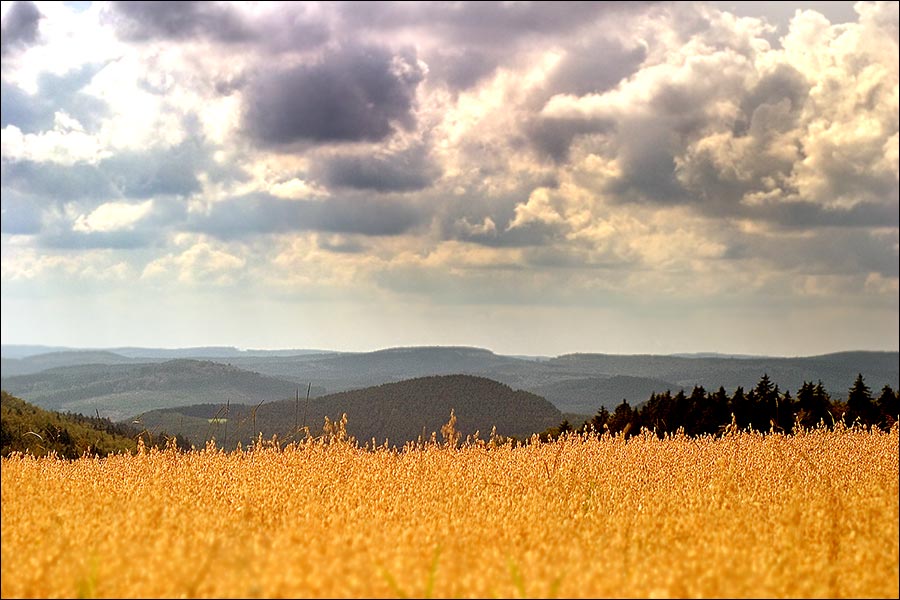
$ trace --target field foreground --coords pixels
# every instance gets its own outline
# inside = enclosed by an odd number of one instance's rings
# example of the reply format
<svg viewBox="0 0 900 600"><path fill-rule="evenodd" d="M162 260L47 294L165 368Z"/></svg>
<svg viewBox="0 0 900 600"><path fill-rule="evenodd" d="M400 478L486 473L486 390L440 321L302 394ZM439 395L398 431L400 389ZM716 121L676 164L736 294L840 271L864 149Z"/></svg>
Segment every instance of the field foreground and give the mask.
<svg viewBox="0 0 900 600"><path fill-rule="evenodd" d="M434 443L398 451L364 449L340 435L281 448L268 442L228 454L211 447L186 454L173 449L74 461L17 455L2 461L2 597L525 597L898 597L898 427L889 432L815 430L794 435L732 433L720 439L677 436L662 441L645 432L630 439L569 436L554 443L519 446L474 442L457 449Z"/></svg>

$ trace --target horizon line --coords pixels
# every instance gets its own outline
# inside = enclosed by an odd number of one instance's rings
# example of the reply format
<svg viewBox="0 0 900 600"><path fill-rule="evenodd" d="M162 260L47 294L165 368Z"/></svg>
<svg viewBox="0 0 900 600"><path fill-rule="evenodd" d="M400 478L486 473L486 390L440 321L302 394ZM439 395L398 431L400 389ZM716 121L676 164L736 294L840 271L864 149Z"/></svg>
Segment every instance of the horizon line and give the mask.
<svg viewBox="0 0 900 600"><path fill-rule="evenodd" d="M29 356L46 353L73 351L110 351L129 349L135 350L178 351L213 349L232 350L238 352L288 352L292 351L343 354L366 354L393 350L438 348L451 349L455 348L487 351L497 356L551 358L573 355L651 356L692 357L703 357L746 358L802 358L844 353L867 352L900 353L900 349L865 349L859 348L836 350L811 354L761 354L712 350L679 351L662 353L644 352L616 352L589 350L576 350L555 354L537 354L522 352L499 352L487 347L461 344L415 344L379 347L365 350L345 350L303 347L256 347L221 344L204 345L172 346L117 345L107 346L72 346L60 344L11 343L2 342L0 346L4 348L20 347L45 348L47 352L36 353Z"/></svg>

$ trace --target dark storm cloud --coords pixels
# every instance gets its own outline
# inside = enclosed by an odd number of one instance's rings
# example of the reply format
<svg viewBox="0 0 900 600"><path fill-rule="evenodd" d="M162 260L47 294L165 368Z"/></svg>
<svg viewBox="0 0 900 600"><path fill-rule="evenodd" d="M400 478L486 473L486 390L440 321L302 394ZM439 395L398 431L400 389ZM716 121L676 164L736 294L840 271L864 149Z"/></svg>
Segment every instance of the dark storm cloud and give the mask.
<svg viewBox="0 0 900 600"><path fill-rule="evenodd" d="M548 35L568 33L595 22L598 17L622 9L615 3L593 2L365 2L344 2L339 5L341 15L345 22L354 26L374 27L383 30L421 26L428 27L433 35L438 35L457 45L508 46L535 34ZM645 3L628 3L630 10Z"/></svg>
<svg viewBox="0 0 900 600"><path fill-rule="evenodd" d="M226 2L188 1L130 1L114 2L109 16L123 39L134 41L164 40L182 42L200 38L224 44L252 43L257 47L276 52L312 48L327 41L329 34L327 25L312 18L307 13L307 7L302 3L278 4L276 13L257 16L244 14Z"/></svg>
<svg viewBox="0 0 900 600"><path fill-rule="evenodd" d="M570 147L577 136L587 134L609 131L613 126L613 122L608 120L565 118L550 118L537 116L524 125L525 134L539 155L550 158L558 163L562 163L568 160Z"/></svg>
<svg viewBox="0 0 900 600"><path fill-rule="evenodd" d="M562 59L548 79L547 87L555 93L573 94L580 96L591 93L601 93L613 88L623 79L636 72L647 56L647 50L643 45L625 49L619 42L600 37L570 48L566 56Z"/></svg>
<svg viewBox="0 0 900 600"><path fill-rule="evenodd" d="M457 90L465 90L471 88L484 78L493 72L498 63L498 57L493 53L465 48L457 49L442 49L431 53L428 57L429 79L436 79L446 82L450 88Z"/></svg>
<svg viewBox="0 0 900 600"><path fill-rule="evenodd" d="M453 90L467 90L500 66L516 60L522 51L532 49L541 44L558 44L602 19L626 11L633 12L653 3L572 2L345 2L337 6L345 28L351 31L364 28L386 37L393 31L419 28L426 32L429 39L441 41L424 57L431 70L430 79L444 82Z"/></svg>
<svg viewBox="0 0 900 600"><path fill-rule="evenodd" d="M646 57L647 49L643 46L627 48L617 41L602 37L595 37L573 44L548 77L544 86L533 94L527 103L538 113L551 97L558 94L570 94L578 96L589 94L601 94L613 88L624 79L637 71ZM523 132L539 155L561 163L568 161L570 146L579 135L608 131L615 125L610 119L566 118L543 117L538 115L526 121L523 126Z"/></svg>
<svg viewBox="0 0 900 600"><path fill-rule="evenodd" d="M13 52L26 48L34 43L37 39L39 22L42 16L35 4L29 1L15 1L2 20L2 36L0 36L0 54L4 57Z"/></svg>
<svg viewBox="0 0 900 600"><path fill-rule="evenodd" d="M253 194L215 203L207 215L193 215L188 222L188 230L214 235L222 239L233 239L250 235L284 233L292 231L319 231L337 233L359 234L369 236L392 236L401 234L424 222L425 216L421 210L411 205L389 200L364 197L354 198L331 198L323 201L297 200L286 200L264 194Z"/></svg>
<svg viewBox="0 0 900 600"><path fill-rule="evenodd" d="M646 119L639 122L620 124L617 133L620 143L618 158L622 174L608 184L605 190L618 201L668 205L685 203L693 200L677 179L675 158L680 149L673 145L671 133L672 121L664 119Z"/></svg>
<svg viewBox="0 0 900 600"><path fill-rule="evenodd" d="M768 105L776 105L784 100L789 102L790 115L792 119L791 124L795 122L808 97L810 86L802 74L792 67L784 64L778 66L772 73L763 77L747 94L740 103L741 115L736 121L734 127L735 135L746 135L758 110Z"/></svg>
<svg viewBox="0 0 900 600"><path fill-rule="evenodd" d="M240 14L232 7L225 3L200 1L171 1L165 2L128 0L130 1L113 2L112 6L117 16L117 27L123 38L135 41L144 41L152 39L183 40L195 37L208 37L224 43L249 41L253 36L252 30L241 18Z"/></svg>
<svg viewBox="0 0 900 600"><path fill-rule="evenodd" d="M415 89L424 76L413 50L393 54L385 48L350 46L326 54L320 62L261 74L245 92L245 125L250 134L263 146L285 146L305 142L380 141L391 135L397 126L411 128L415 121L413 110Z"/></svg>
<svg viewBox="0 0 900 600"><path fill-rule="evenodd" d="M740 211L744 215L760 220L768 221L785 228L836 227L847 228L900 227L900 213L897 208L897 199L893 203L875 202L861 202L849 208L828 208L812 202L783 202L760 206L748 207Z"/></svg>
<svg viewBox="0 0 900 600"><path fill-rule="evenodd" d="M401 152L384 155L358 154L334 155L319 159L312 169L314 175L330 187L338 187L385 192L395 191L400 192L421 190L431 185L441 174L440 168L428 155L427 149L421 146L416 146Z"/></svg>
<svg viewBox="0 0 900 600"><path fill-rule="evenodd" d="M2 118L0 118L0 127L15 126L25 133L34 133L52 129L54 122L54 114L58 111L64 112L77 120L88 131L92 131L99 127L100 121L110 112L107 103L96 97L85 93L81 90L89 84L94 76L103 68L104 64L87 64L62 75L43 73L37 79L38 88L37 93L32 95L12 84L2 81Z"/></svg>

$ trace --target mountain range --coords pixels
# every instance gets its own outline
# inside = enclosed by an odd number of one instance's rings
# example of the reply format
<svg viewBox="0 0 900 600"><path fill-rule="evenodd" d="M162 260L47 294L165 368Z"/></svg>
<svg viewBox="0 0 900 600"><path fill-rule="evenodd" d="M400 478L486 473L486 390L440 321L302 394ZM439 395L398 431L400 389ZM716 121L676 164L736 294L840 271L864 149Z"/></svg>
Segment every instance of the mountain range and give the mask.
<svg viewBox="0 0 900 600"><path fill-rule="evenodd" d="M224 346L183 349L134 348L102 349L68 349L3 345L2 388L44 408L122 419L156 409L199 404L258 404L296 397L298 388L314 397L429 376L463 374L486 378L543 397L563 412L590 416L602 407L612 410L624 399L637 406L653 392L687 390L698 384L712 390L722 385L730 392L739 386L750 388L766 373L783 390L796 391L804 381L821 381L834 398L843 397L859 372L874 390L884 385L898 386L898 352L845 352L806 357L766 357L754 356L569 354L555 357L529 357L500 355L478 347L406 347L367 352L336 352L321 350L241 350Z"/></svg>

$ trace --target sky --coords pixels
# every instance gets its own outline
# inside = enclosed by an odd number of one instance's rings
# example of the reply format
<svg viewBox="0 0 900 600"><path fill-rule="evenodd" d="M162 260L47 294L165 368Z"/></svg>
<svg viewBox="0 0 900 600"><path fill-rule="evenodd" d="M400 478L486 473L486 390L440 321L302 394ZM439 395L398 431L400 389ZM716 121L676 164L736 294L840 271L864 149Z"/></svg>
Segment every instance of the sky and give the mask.
<svg viewBox="0 0 900 600"><path fill-rule="evenodd" d="M898 2L465 3L2 2L2 343L88 347L233 345L242 348L314 348L356 351L415 345L475 345L506 354L713 352L797 356L848 350L898 350Z"/></svg>

